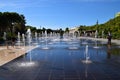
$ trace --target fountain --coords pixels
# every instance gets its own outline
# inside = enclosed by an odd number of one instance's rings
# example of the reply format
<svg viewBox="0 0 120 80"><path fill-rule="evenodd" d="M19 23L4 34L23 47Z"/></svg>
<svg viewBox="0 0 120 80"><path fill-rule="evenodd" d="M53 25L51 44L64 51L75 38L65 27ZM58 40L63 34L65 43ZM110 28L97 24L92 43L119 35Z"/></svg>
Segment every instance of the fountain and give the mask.
<svg viewBox="0 0 120 80"><path fill-rule="evenodd" d="M45 36L43 32L42 30L42 32L40 42L46 42L43 40Z"/></svg>
<svg viewBox="0 0 120 80"><path fill-rule="evenodd" d="M35 32L35 38L37 44L37 32Z"/></svg>
<svg viewBox="0 0 120 80"><path fill-rule="evenodd" d="M100 49L94 49L93 46L94 41L90 40L87 40L88 44L84 45L78 45L77 47L81 49L75 50L69 50L67 49L70 45L67 44L67 41L56 41L54 45L48 45L49 48L50 46L50 50L45 50L38 48L33 49L31 53L30 50L27 54L22 57L17 58L7 64L0 67L0 76L5 79L22 80L35 80L33 79L40 80L38 79L48 80L53 78L62 80L67 79L86 80L106 80L104 79L111 80L118 80L120 79L119 75L120 76L119 72L120 70L119 65L120 67L120 54L117 54L120 52L120 48L115 48L119 45L112 45L110 49L108 49L107 50L106 45L103 45L104 48ZM29 45L33 45L31 43L31 32L28 31L28 35L24 36L26 37L26 43L29 43ZM56 74L56 73L62 75L64 74L65 71L65 77L66 75L68 75L66 79L63 75L61 78L57 75ZM54 70L55 71L51 74L54 76L49 76L49 72L52 70ZM8 72L12 71L15 74L9 74ZM7 57L4 58L7 59L8 59L9 55L7 53ZM37 74L39 73L42 75L36 75L38 76L34 75ZM80 43L80 41L76 40L76 42ZM29 47L27 44L27 49L29 49ZM8 74L7 76L3 76L1 75L5 75ZM24 41L23 37L21 40ZM45 42L44 44L43 48L45 46ZM51 48L55 48L53 49L51 51ZM43 74L46 72L47 72L47 74ZM86 39L82 39L80 40L84 40ZM96 52L97 50L98 52L98 53ZM45 77L42 76L45 75ZM110 47L109 45L108 48ZM109 58L111 59L106 59ZM23 75L18 75L21 74ZM18 77L13 77L16 76ZM108 58L107 56L108 54ZM2 60L1 58L0 60ZM110 53L111 52L113 53ZM105 74L107 75L104 75ZM29 76L30 75L32 76Z"/></svg>
<svg viewBox="0 0 120 80"><path fill-rule="evenodd" d="M24 49L25 47L25 37L23 33L22 35L22 39L24 48L21 49Z"/></svg>
<svg viewBox="0 0 120 80"><path fill-rule="evenodd" d="M98 31L96 30L95 34L95 38L99 37L98 36Z"/></svg>
<svg viewBox="0 0 120 80"><path fill-rule="evenodd" d="M85 40L81 40L81 44L83 45L87 45L88 44L87 40L88 40L87 36Z"/></svg>
<svg viewBox="0 0 120 80"><path fill-rule="evenodd" d="M104 38L104 31L102 31L102 41L101 43L102 45L105 44L107 43L103 40Z"/></svg>
<svg viewBox="0 0 120 80"><path fill-rule="evenodd" d="M6 40L6 32L4 32L3 39Z"/></svg>
<svg viewBox="0 0 120 80"><path fill-rule="evenodd" d="M51 48L48 47L47 40L47 31L45 31L45 46L41 49L45 49L46 50Z"/></svg>
<svg viewBox="0 0 120 80"><path fill-rule="evenodd" d="M31 30L29 28L27 31L27 41L30 51L31 54L31 41L32 43L31 36ZM28 51L27 50L27 52L28 52Z"/></svg>
<svg viewBox="0 0 120 80"><path fill-rule="evenodd" d="M84 56L85 54L85 60L82 60L82 62L88 64L88 63L92 63L91 59L90 61L89 58L90 60L90 55L88 53L88 45L86 45L85 51Z"/></svg>
<svg viewBox="0 0 120 80"><path fill-rule="evenodd" d="M27 40L29 48L30 49L26 52L29 52L29 61L25 61L19 64L21 65L18 66L23 67L27 67L35 65L35 62L32 61L32 57L31 52L32 54L31 49L31 41L32 43L31 34L31 30L29 28L26 33L27 33ZM22 34L22 37L24 43L25 41L24 34Z"/></svg>
<svg viewBox="0 0 120 80"><path fill-rule="evenodd" d="M68 47L68 49L73 50L75 50L79 48L77 47L73 44L72 43L70 47Z"/></svg>
<svg viewBox="0 0 120 80"><path fill-rule="evenodd" d="M34 45L37 45L38 43L38 34L39 33L35 32L35 38Z"/></svg>
<svg viewBox="0 0 120 80"><path fill-rule="evenodd" d="M80 44L87 45L88 44L86 35L86 34L85 30L83 35L86 39L87 40L82 41L82 43Z"/></svg>
<svg viewBox="0 0 120 80"><path fill-rule="evenodd" d="M102 31L102 38L104 38L104 31Z"/></svg>
<svg viewBox="0 0 120 80"><path fill-rule="evenodd" d="M44 42L43 37L44 36L43 33L44 32L40 33L39 34L39 42Z"/></svg>
<svg viewBox="0 0 120 80"><path fill-rule="evenodd" d="M75 45L76 41L75 40L76 38L73 32L72 36L73 40L72 38L69 44L70 44L70 48L69 46L68 49L75 50L79 48Z"/></svg>
<svg viewBox="0 0 120 80"><path fill-rule="evenodd" d="M22 62L18 65L21 67L28 67L35 66L37 64L33 61L32 60L32 54L31 56L32 52L30 50L29 56L29 60L27 62L26 59L25 59L26 60ZM25 56L23 57L25 58Z"/></svg>
<svg viewBox="0 0 120 80"><path fill-rule="evenodd" d="M19 65L21 67L30 67L35 65L35 63L33 62L24 62Z"/></svg>
<svg viewBox="0 0 120 80"><path fill-rule="evenodd" d="M18 47L17 49L20 49L21 42L20 39L20 32L18 32L18 37L17 35L18 39L17 41Z"/></svg>
<svg viewBox="0 0 120 80"><path fill-rule="evenodd" d="M95 46L93 48L97 49L100 48L97 43L98 31L96 29L95 36Z"/></svg>
<svg viewBox="0 0 120 80"><path fill-rule="evenodd" d="M97 40L95 40L95 46L93 48L97 49L100 48L97 43Z"/></svg>
<svg viewBox="0 0 120 80"><path fill-rule="evenodd" d="M50 36L50 40L51 40L55 39L53 37L53 33L51 31L49 38ZM52 41L49 43L47 43L52 45L54 43Z"/></svg>

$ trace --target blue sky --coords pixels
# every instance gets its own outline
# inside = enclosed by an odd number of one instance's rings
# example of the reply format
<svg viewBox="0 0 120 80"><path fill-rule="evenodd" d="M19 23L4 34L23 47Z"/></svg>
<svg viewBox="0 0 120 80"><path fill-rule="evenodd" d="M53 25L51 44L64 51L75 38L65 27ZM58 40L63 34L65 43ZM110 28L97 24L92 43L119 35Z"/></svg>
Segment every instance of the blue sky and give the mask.
<svg viewBox="0 0 120 80"><path fill-rule="evenodd" d="M11 12L16 12L25 16L27 24L25 25L30 25L34 26L38 28L42 27L54 29L58 29L62 28L64 29L67 27L71 28L76 26L83 25L94 25L98 19L99 23L99 24L103 23L107 21L112 18L114 18L114 15L118 12L120 12L120 0L0 0L0 12L4 12L8 11Z"/></svg>

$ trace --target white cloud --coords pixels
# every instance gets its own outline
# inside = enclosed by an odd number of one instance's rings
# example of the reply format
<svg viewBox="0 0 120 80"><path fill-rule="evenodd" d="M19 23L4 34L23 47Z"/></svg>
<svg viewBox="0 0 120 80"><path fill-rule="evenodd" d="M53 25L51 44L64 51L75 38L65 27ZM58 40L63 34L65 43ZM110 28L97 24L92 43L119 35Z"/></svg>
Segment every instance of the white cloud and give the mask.
<svg viewBox="0 0 120 80"><path fill-rule="evenodd" d="M16 4L12 3L0 3L0 7L13 7L18 6Z"/></svg>
<svg viewBox="0 0 120 80"><path fill-rule="evenodd" d="M20 1L9 1L11 2L7 1L1 1L0 4L0 8L7 8L5 7L10 8L20 8L33 7L43 7L44 4L43 3L48 0L43 1L43 0L36 1L32 0L28 0L24 1L26 0L22 0Z"/></svg>

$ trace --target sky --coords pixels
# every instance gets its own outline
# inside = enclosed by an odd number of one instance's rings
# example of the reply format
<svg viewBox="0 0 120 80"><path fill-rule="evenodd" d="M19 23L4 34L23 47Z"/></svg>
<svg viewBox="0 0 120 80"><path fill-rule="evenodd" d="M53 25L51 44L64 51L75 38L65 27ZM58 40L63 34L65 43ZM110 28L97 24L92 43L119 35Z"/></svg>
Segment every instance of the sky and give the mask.
<svg viewBox="0 0 120 80"><path fill-rule="evenodd" d="M120 0L0 0L0 12L7 12L5 11L12 12L16 12L25 16L26 21L26 25L30 25L39 28L44 28L42 27L49 29L47 28L56 29L61 29L59 28L65 29L66 27L70 28L77 27L81 25L91 26L92 25L96 24L96 23L98 19L99 24L105 23L106 22L112 18L114 18L115 14L118 12L120 12Z"/></svg>

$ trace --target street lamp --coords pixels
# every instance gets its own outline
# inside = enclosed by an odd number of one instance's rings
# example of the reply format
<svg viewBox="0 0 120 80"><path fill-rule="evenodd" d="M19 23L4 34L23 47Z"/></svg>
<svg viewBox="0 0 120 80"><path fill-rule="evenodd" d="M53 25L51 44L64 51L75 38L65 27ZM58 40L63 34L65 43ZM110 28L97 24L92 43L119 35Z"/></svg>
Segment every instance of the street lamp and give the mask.
<svg viewBox="0 0 120 80"><path fill-rule="evenodd" d="M12 31L14 34L15 30L14 24L16 23L12 23Z"/></svg>
<svg viewBox="0 0 120 80"><path fill-rule="evenodd" d="M98 19L96 23L96 28L95 37L98 38Z"/></svg>

